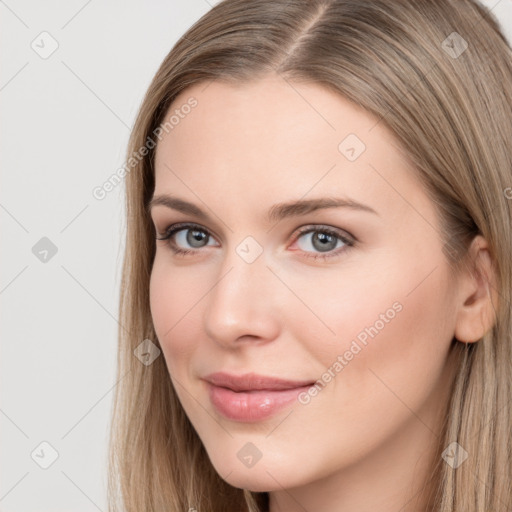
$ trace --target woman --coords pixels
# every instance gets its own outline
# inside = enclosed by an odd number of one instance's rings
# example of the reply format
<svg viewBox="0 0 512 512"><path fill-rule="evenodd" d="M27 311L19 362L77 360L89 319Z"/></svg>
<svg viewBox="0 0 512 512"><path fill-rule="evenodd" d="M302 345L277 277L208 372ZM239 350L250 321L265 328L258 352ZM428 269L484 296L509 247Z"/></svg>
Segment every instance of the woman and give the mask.
<svg viewBox="0 0 512 512"><path fill-rule="evenodd" d="M511 319L512 53L493 16L472 0L371 1L331 0L225 0L209 11L176 44L157 71L141 106L127 151L131 169L126 178L127 235L122 287L117 390L111 437L111 511L330 511L349 510L470 512L510 510L512 506L511 435Z"/></svg>

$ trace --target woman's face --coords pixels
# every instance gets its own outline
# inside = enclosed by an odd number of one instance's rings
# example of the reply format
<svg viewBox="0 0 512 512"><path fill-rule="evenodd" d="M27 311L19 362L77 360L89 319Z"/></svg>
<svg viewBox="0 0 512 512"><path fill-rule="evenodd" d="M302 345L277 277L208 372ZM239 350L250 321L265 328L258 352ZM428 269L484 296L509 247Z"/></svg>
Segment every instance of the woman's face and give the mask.
<svg viewBox="0 0 512 512"><path fill-rule="evenodd" d="M174 125L158 144L155 163L156 181L154 197L171 196L182 203L156 200L150 212L157 232L162 237L171 225L189 222L167 240L158 240L150 287L151 314L175 390L219 474L232 485L256 491L278 491L344 475L336 484L340 490L379 473L382 487L396 470L409 479L423 453L438 440L440 411L447 395L447 359L455 324L454 288L451 269L443 254L436 211L384 124L338 95L317 85L290 83L279 77L269 77L247 85L234 86L218 82L193 86L180 94L165 119L175 114ZM274 385L257 380L241 383L238 392L212 386L203 379L217 371L239 376L251 373L306 384L306 388L276 391ZM314 207L319 201L359 203L355 206ZM175 255L173 248L192 252ZM283 206L299 201L303 206Z"/></svg>

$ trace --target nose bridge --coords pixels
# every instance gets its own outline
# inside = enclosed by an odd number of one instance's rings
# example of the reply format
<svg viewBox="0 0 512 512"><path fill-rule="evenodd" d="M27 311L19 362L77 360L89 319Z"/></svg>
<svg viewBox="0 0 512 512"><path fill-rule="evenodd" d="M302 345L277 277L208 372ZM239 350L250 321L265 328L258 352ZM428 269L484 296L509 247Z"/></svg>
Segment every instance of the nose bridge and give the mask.
<svg viewBox="0 0 512 512"><path fill-rule="evenodd" d="M224 256L219 268L218 277L208 296L208 305L205 312L205 327L209 335L213 338L226 343L234 341L240 336L249 335L260 337L272 336L272 331L275 327L274 318L275 311L272 307L273 286L277 285L276 278L268 268L262 247L253 240L243 240L240 244L229 249Z"/></svg>

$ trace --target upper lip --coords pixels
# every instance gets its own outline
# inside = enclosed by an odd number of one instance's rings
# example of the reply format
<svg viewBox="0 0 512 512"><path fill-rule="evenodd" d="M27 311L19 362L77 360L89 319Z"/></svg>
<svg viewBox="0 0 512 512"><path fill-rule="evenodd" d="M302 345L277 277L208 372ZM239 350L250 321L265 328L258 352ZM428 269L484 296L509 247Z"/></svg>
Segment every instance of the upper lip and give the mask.
<svg viewBox="0 0 512 512"><path fill-rule="evenodd" d="M315 381L303 381L279 379L278 378L251 373L240 375L235 375L224 372L215 372L204 377L204 379L214 385L228 388L234 391L267 390L281 390L292 389L312 384Z"/></svg>

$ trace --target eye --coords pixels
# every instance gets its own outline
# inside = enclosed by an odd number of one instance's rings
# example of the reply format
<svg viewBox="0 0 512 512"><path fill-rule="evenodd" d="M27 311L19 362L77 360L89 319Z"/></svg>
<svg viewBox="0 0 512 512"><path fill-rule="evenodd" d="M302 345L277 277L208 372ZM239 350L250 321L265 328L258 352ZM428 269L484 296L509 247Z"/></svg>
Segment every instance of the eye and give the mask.
<svg viewBox="0 0 512 512"><path fill-rule="evenodd" d="M339 230L325 226L311 225L300 229L298 234L294 237L293 241L306 240L298 244L301 250L305 252L307 258L320 259L325 259L337 256L351 248L355 245L356 241L354 237ZM166 229L163 235L157 236L157 240L169 241L169 246L173 253L177 255L183 256L197 252L201 248L213 244L207 244L212 238L211 233L207 230L198 225L190 223L178 223L170 226ZM311 249L319 253L311 253Z"/></svg>
<svg viewBox="0 0 512 512"><path fill-rule="evenodd" d="M207 242L211 237L211 234L205 229L197 225L189 223L178 223L170 226L166 229L164 235L155 237L159 240L165 241L170 240L169 245L171 249L175 254L184 255L195 252L195 249L206 246L205 241ZM183 249L177 244L190 244L193 249Z"/></svg>
<svg viewBox="0 0 512 512"><path fill-rule="evenodd" d="M344 235L342 232L326 226L310 226L301 229L293 241L305 240L305 242L299 243L300 248L307 253L312 249L321 252L316 254L307 254L307 257L315 259L325 259L337 256L351 248L355 245L355 237Z"/></svg>

